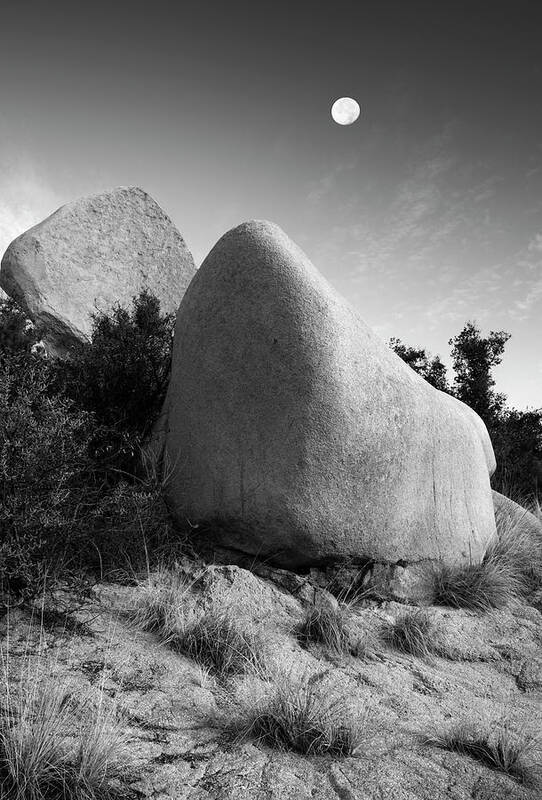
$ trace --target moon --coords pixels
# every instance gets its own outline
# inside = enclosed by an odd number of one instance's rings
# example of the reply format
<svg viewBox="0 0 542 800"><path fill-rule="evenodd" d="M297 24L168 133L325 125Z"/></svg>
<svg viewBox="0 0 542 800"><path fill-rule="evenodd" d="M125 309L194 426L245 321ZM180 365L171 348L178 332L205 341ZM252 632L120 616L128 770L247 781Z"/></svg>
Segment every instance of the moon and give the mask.
<svg viewBox="0 0 542 800"><path fill-rule="evenodd" d="M360 107L358 103L355 99L348 97L341 97L334 102L331 109L331 116L336 123L340 125L351 125L357 120L360 114Z"/></svg>

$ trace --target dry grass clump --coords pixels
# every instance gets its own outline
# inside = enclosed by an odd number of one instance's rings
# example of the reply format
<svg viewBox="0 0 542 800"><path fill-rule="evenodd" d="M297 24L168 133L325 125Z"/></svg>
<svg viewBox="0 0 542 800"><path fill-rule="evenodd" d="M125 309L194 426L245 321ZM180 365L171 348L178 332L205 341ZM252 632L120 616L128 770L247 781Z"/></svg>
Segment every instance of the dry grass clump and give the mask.
<svg viewBox="0 0 542 800"><path fill-rule="evenodd" d="M190 581L174 570L163 569L148 577L138 606L131 614L133 621L141 628L157 633L164 644L192 658L202 666L213 671L221 680L233 674L262 669L265 662L264 641L255 631L245 627L232 608L209 611L202 615L198 613L191 596L191 587L197 581L197 577Z"/></svg>
<svg viewBox="0 0 542 800"><path fill-rule="evenodd" d="M520 783L530 787L538 786L540 782L540 766L534 757L539 748L535 737L524 732L514 732L506 722L495 730L477 730L474 725L467 723L460 723L441 733L425 739L427 744L468 756L495 770L502 772Z"/></svg>
<svg viewBox="0 0 542 800"><path fill-rule="evenodd" d="M110 783L118 774L120 752L123 745L123 739L113 715L101 706L88 715L86 721L78 727L75 719L71 694L66 686L50 680L40 680L28 673L17 687L5 674L3 685L3 712L0 718L0 796L5 800L111 800L119 795Z"/></svg>
<svg viewBox="0 0 542 800"><path fill-rule="evenodd" d="M362 604L364 600L372 596L373 590L371 586L366 584L367 573L371 561L367 560L363 563L355 563L351 560L347 560L342 563L338 563L335 567L331 576L325 588L330 593L340 602L347 604L351 608Z"/></svg>
<svg viewBox="0 0 542 800"><path fill-rule="evenodd" d="M62 745L62 736L70 719L65 689L53 686L50 691L41 691L29 696L28 692L17 698L13 698L9 684L3 687L8 692L6 708L0 720L0 777L3 796L20 800L39 800L46 797L62 797L64 793L69 797L74 775L73 770L68 763Z"/></svg>
<svg viewBox="0 0 542 800"><path fill-rule="evenodd" d="M542 536L526 508L523 516L513 516L507 508L497 508L496 515L497 536L488 549L482 563L451 567L441 566L435 571L433 578L433 598L435 603L482 612L504 607L519 597L531 595L542 588ZM542 511L539 500L535 500L530 511L542 523Z"/></svg>
<svg viewBox="0 0 542 800"><path fill-rule="evenodd" d="M448 566L442 565L434 571L433 582L433 600L434 604L467 609L479 612L487 612L495 608L499 609L504 607L514 600L520 591L521 585L514 570L507 564L496 558L489 558L478 564L471 564L459 566Z"/></svg>
<svg viewBox="0 0 542 800"><path fill-rule="evenodd" d="M427 657L436 652L440 641L438 626L425 610L417 609L418 610L405 612L392 623L384 629L383 635L384 641L401 652L420 657Z"/></svg>
<svg viewBox="0 0 542 800"><path fill-rule="evenodd" d="M313 642L321 643L334 655L348 654L351 650L349 633L346 624L346 612L341 606L323 605L312 605L307 609L304 619L296 631L296 635L302 644Z"/></svg>
<svg viewBox="0 0 542 800"><path fill-rule="evenodd" d="M231 728L239 740L252 739L280 750L290 750L305 755L312 756L330 754L336 756L349 756L357 754L364 739L365 716L355 719L349 716L342 700L323 693L318 684L322 675L318 674L311 677L302 676L293 679L291 675L276 676L271 694L246 708L243 714Z"/></svg>
<svg viewBox="0 0 542 800"><path fill-rule="evenodd" d="M161 567L147 577L141 586L142 591L136 608L130 610L129 614L135 625L141 629L157 633L161 639L166 640L186 624L189 604L189 597L192 584L181 572L174 568Z"/></svg>
<svg viewBox="0 0 542 800"><path fill-rule="evenodd" d="M518 581L520 590L525 594L535 591L542 588L542 535L535 527L527 509L522 517L512 518L505 508L498 508L496 514L497 538L490 546L486 555L486 560L492 560L505 565L514 573ZM542 509L538 500L534 500L531 512L542 524Z"/></svg>
<svg viewBox="0 0 542 800"><path fill-rule="evenodd" d="M210 611L194 623L172 633L168 641L170 646L194 659L199 664L212 670L221 680L233 674L250 671L261 672L265 667L265 656L263 639L256 633L242 626L231 609L216 611Z"/></svg>
<svg viewBox="0 0 542 800"><path fill-rule="evenodd" d="M120 759L126 744L125 737L118 723L114 711L105 709L101 703L97 709L92 710L90 720L83 725L79 732L77 745L74 751L73 761L79 793L73 800L95 800L112 800L122 794L116 789L112 788L111 781L120 774Z"/></svg>

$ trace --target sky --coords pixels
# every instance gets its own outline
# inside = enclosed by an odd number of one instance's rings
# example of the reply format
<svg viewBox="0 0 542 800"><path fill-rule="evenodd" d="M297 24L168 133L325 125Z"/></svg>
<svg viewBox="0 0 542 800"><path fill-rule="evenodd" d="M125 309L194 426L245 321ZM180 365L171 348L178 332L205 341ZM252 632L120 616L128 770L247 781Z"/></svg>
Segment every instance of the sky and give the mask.
<svg viewBox="0 0 542 800"><path fill-rule="evenodd" d="M72 2L3 0L0 9L0 251L17 235L72 199L122 185L139 185L151 194L174 220L199 264L223 232L248 219L269 219L279 224L382 338L397 336L410 346L422 346L449 364L449 340L471 319L486 336L491 330L511 333L501 366L495 369L496 386L517 409L542 407L542 49L540 42L542 7L538 1L390 0L343 2L207 2ZM352 95L361 104L361 117L351 127L334 124L329 113L334 99Z"/></svg>

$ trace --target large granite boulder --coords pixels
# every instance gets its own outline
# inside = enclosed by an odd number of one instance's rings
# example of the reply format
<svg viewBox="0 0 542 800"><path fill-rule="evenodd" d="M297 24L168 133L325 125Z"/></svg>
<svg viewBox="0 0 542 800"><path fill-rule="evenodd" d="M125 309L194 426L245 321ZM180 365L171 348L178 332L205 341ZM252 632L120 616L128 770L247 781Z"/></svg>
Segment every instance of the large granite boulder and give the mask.
<svg viewBox="0 0 542 800"><path fill-rule="evenodd" d="M109 311L117 302L126 307L131 307L132 298L145 288L160 299L162 312L176 311L195 270L193 258L180 234L167 215L147 193L136 187L123 187L69 203L13 241L3 256L0 273L0 285L42 330L47 347L53 353L64 354L76 340L85 340L91 332L91 314L97 311Z"/></svg>
<svg viewBox="0 0 542 800"><path fill-rule="evenodd" d="M458 399L444 392L440 392L442 401L451 404L464 415L478 435L483 448L487 467L490 476L493 475L496 469L496 460L491 440L486 425L478 414L470 407Z"/></svg>
<svg viewBox="0 0 542 800"><path fill-rule="evenodd" d="M206 523L233 547L289 567L324 564L345 558L360 561L367 559L402 566L439 559L448 564L480 560L496 532L483 425L457 403L430 386L389 349L318 272L303 253L275 224L254 220L229 231L213 248L188 288L177 314L171 381L156 442L160 440L168 472L167 491L170 508L178 519Z"/></svg>

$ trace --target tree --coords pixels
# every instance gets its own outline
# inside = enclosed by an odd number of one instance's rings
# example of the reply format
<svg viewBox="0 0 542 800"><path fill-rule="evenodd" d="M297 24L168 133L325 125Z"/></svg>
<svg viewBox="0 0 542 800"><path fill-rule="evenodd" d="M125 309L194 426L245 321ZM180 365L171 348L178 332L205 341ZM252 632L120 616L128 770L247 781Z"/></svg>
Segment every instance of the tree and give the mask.
<svg viewBox="0 0 542 800"><path fill-rule="evenodd" d="M523 411L507 408L505 395L494 390L495 382L492 373L492 368L501 363L506 343L511 335L503 331L491 331L485 339L473 322L467 322L462 331L449 341L455 374L453 385L449 387L446 380L446 370L439 357L432 357L422 348L409 347L397 338L390 339L389 345L404 361L436 388L447 391L473 408L485 422L490 435L497 463L497 469L492 478L492 486L502 493L526 499L537 493L542 485L542 409Z"/></svg>
<svg viewBox="0 0 542 800"><path fill-rule="evenodd" d="M432 385L437 389L448 392L450 391L446 375L446 368L438 356L431 357L424 348L416 348L405 345L399 338L394 337L389 340L389 345L401 358L406 363Z"/></svg>
<svg viewBox="0 0 542 800"><path fill-rule="evenodd" d="M70 360L61 366L67 393L81 408L94 413L97 422L107 426L115 426L128 433L147 434L161 410L169 378L174 324L174 314L161 314L159 300L144 289L133 299L131 311L117 305L109 314L101 312L94 315L91 343L78 343Z"/></svg>
<svg viewBox="0 0 542 800"><path fill-rule="evenodd" d="M492 479L492 485L500 492L526 498L538 492L542 486L542 409L523 411L515 409L505 409L496 425L492 430L491 436L497 463L496 471Z"/></svg>
<svg viewBox="0 0 542 800"><path fill-rule="evenodd" d="M116 480L115 474L134 473L140 460L139 447L150 431L162 408L169 378L175 316L160 313L160 301L145 289L132 300L132 309L128 310L118 305L108 314L101 312L94 315L91 341L74 346L70 359L58 363L58 385L79 408L93 414L97 424L91 447L93 457L103 466L109 469L107 480Z"/></svg>
<svg viewBox="0 0 542 800"><path fill-rule="evenodd" d="M505 395L494 391L495 381L490 370L501 363L505 345L511 335L503 331L491 331L487 337L482 337L480 331L473 322L467 322L463 330L449 341L455 374L453 392L455 396L476 411L491 430L496 426L504 410L506 401Z"/></svg>

